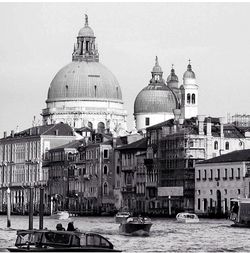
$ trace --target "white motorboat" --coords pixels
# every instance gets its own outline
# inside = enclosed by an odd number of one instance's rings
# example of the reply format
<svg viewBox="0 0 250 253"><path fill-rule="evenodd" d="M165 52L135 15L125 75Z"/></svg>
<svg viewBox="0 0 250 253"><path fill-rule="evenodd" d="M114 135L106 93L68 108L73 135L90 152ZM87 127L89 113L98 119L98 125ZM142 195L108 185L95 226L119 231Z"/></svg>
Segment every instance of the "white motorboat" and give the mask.
<svg viewBox="0 0 250 253"><path fill-rule="evenodd" d="M124 223L122 222L126 221L127 218L131 216L131 213L130 212L122 211L120 212L118 212L115 217L115 222L119 224Z"/></svg>
<svg viewBox="0 0 250 253"><path fill-rule="evenodd" d="M176 216L176 218L178 222L187 223L198 223L199 221L199 219L197 215L193 213L188 213L182 212L184 213L178 213Z"/></svg>
<svg viewBox="0 0 250 253"><path fill-rule="evenodd" d="M69 212L67 211L58 211L54 213L51 215L52 218L61 220L65 220L69 218Z"/></svg>

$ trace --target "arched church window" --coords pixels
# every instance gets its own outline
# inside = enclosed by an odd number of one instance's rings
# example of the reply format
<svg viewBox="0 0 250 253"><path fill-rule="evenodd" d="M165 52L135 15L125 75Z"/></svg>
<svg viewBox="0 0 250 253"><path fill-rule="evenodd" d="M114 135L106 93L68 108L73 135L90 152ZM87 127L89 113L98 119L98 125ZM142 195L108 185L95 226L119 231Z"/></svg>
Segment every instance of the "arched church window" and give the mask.
<svg viewBox="0 0 250 253"><path fill-rule="evenodd" d="M94 96L96 97L97 93L97 87L98 86L94 85L94 91L95 89L94 93L95 92Z"/></svg>
<svg viewBox="0 0 250 253"><path fill-rule="evenodd" d="M195 104L195 94L192 94L192 104Z"/></svg>
<svg viewBox="0 0 250 253"><path fill-rule="evenodd" d="M116 87L116 92L117 100L119 96L117 95L119 95L118 92L118 87Z"/></svg>
<svg viewBox="0 0 250 253"><path fill-rule="evenodd" d="M105 182L103 186L103 191L104 195L107 195L108 191L108 184Z"/></svg>
<svg viewBox="0 0 250 253"><path fill-rule="evenodd" d="M65 94L66 92L65 96L68 97L68 85L66 85L65 88Z"/></svg>
<svg viewBox="0 0 250 253"><path fill-rule="evenodd" d="M226 142L225 145L225 149L228 150L229 150L229 142Z"/></svg>
<svg viewBox="0 0 250 253"><path fill-rule="evenodd" d="M108 173L108 168L105 164L103 170L104 175L107 175Z"/></svg>
<svg viewBox="0 0 250 253"><path fill-rule="evenodd" d="M88 122L88 126L91 130L93 127L93 126L92 122Z"/></svg>
<svg viewBox="0 0 250 253"><path fill-rule="evenodd" d="M97 132L100 133L104 133L105 127L104 123L103 122L99 122L97 126Z"/></svg>
<svg viewBox="0 0 250 253"><path fill-rule="evenodd" d="M188 93L187 96L187 103L190 104L190 93Z"/></svg>
<svg viewBox="0 0 250 253"><path fill-rule="evenodd" d="M217 150L218 150L218 142L216 140L214 143L214 149Z"/></svg>

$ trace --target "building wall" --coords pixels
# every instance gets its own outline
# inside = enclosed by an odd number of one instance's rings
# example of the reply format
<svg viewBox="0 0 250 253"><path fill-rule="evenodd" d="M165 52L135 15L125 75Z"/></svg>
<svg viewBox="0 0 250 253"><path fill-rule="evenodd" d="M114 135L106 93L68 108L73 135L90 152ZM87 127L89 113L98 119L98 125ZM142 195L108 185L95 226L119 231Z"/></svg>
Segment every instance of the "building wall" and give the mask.
<svg viewBox="0 0 250 253"><path fill-rule="evenodd" d="M220 212L224 215L230 211L230 199L236 198L240 197L241 198L249 197L249 179L246 168L246 164L243 160L242 162L219 163L205 164L197 164L195 170L195 212L199 214L215 214Z"/></svg>
<svg viewBox="0 0 250 253"><path fill-rule="evenodd" d="M127 112L123 108L123 103L119 102L106 101L96 101L92 100L90 101L60 101L47 104L47 108L43 110L43 118L44 124L57 123L63 122L68 124L73 127L79 128L84 126L88 126L88 122L91 122L93 129L98 129L98 123L101 122L105 124L105 128L109 128L113 131L117 126L121 126L125 131L127 128ZM77 117L75 116L77 112Z"/></svg>
<svg viewBox="0 0 250 253"><path fill-rule="evenodd" d="M148 127L162 122L170 119L174 117L173 113L164 112L166 113L160 112L156 112L158 113L139 113L135 115L136 125L136 129L139 130L144 130ZM150 119L149 120L148 124L146 124L146 118Z"/></svg>

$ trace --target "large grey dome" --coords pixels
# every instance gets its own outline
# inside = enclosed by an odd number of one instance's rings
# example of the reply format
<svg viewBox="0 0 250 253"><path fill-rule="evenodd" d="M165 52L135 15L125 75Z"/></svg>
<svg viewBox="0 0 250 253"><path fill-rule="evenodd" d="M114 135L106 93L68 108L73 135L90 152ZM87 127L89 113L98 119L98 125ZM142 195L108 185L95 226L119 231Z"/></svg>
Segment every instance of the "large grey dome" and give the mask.
<svg viewBox="0 0 250 253"><path fill-rule="evenodd" d="M175 110L177 107L177 101L173 92L165 84L163 85L149 85L142 90L137 96L135 100L134 107L134 114L141 113L150 113L167 112L172 113L174 108Z"/></svg>
<svg viewBox="0 0 250 253"><path fill-rule="evenodd" d="M62 100L91 100L103 100L122 101L122 96L121 89L117 80L115 76L105 66L98 62L73 61L61 69L55 76L50 85L48 93L48 97L46 102L50 102Z"/></svg>

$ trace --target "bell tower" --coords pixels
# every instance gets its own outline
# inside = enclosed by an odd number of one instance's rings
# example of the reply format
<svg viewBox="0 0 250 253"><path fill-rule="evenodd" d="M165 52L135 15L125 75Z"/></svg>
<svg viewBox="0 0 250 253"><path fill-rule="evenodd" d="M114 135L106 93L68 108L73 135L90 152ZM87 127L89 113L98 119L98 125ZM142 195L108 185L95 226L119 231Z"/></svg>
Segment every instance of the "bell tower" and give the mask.
<svg viewBox="0 0 250 253"><path fill-rule="evenodd" d="M180 87L181 91L181 117L183 118L187 118L196 117L198 114L198 86L196 83L196 77L194 72L193 72L191 64L189 59L189 63L187 67L187 71L184 73L183 78L183 85Z"/></svg>

